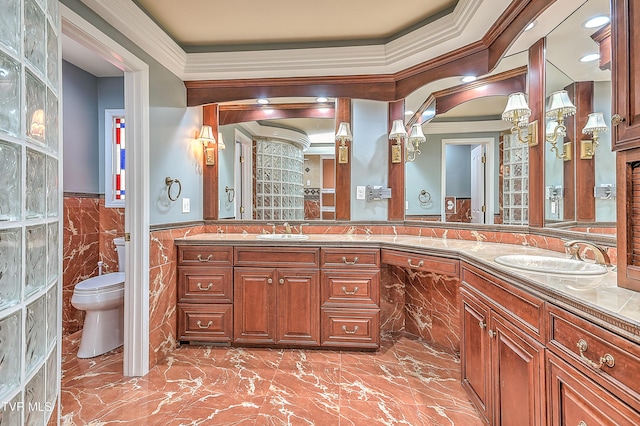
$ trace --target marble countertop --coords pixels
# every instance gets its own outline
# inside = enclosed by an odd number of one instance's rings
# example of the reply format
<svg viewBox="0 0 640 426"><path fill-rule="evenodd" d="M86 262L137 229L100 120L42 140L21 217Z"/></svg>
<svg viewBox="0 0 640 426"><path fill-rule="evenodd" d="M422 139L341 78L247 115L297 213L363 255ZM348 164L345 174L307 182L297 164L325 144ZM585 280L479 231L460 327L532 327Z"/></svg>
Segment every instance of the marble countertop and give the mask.
<svg viewBox="0 0 640 426"><path fill-rule="evenodd" d="M640 293L617 286L617 274L613 269L604 275L594 276L571 276L532 272L504 266L494 262L497 256L508 254L525 254L567 258L564 254L535 247L454 239L398 235L326 234L309 234L307 240L257 240L255 234L206 233L176 239L176 243L184 245L203 244L235 244L265 246L285 246L289 245L304 246L364 246L371 245L377 247L404 250L416 250L422 253L453 257L469 262L502 278L523 289L550 301L582 314L588 314L593 320L606 326L613 326L615 330L640 343Z"/></svg>

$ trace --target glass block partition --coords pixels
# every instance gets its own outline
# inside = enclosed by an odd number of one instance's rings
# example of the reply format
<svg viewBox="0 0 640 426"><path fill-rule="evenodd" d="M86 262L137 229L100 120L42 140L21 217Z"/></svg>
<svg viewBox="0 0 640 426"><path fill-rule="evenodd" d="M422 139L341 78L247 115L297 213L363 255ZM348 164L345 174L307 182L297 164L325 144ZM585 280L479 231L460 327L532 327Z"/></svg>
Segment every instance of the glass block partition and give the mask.
<svg viewBox="0 0 640 426"><path fill-rule="evenodd" d="M271 140L257 140L254 145L255 165L255 184L254 193L255 219L281 221L304 219L304 199L303 170L304 158L302 149L298 146L285 141Z"/></svg>
<svg viewBox="0 0 640 426"><path fill-rule="evenodd" d="M55 411L59 393L60 371L61 297L60 277L61 269L61 198L60 105L60 20L58 0L0 0L0 403L0 425L45 425Z"/></svg>
<svg viewBox="0 0 640 426"><path fill-rule="evenodd" d="M528 225L528 203L529 165L528 160L529 150L527 145L520 142L512 134L504 135L503 158L503 223L514 225Z"/></svg>

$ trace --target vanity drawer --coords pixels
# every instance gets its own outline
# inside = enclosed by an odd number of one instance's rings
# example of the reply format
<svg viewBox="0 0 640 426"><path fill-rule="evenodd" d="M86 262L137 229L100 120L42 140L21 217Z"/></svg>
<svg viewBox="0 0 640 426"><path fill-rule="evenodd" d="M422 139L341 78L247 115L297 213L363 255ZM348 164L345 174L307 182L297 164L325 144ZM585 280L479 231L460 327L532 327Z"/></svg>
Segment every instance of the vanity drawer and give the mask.
<svg viewBox="0 0 640 426"><path fill-rule="evenodd" d="M420 255L401 251L382 249L382 263L417 270L442 274L445 275L459 277L459 261L452 259L446 259L424 255Z"/></svg>
<svg viewBox="0 0 640 426"><path fill-rule="evenodd" d="M379 309L348 310L344 309L328 309L322 308L322 346L362 348L370 348L375 349L379 347L380 328L379 319Z"/></svg>
<svg viewBox="0 0 640 426"><path fill-rule="evenodd" d="M232 303L233 299L233 268L228 267L222 268L186 267L179 267L178 290L178 302L201 303Z"/></svg>
<svg viewBox="0 0 640 426"><path fill-rule="evenodd" d="M366 305L378 307L379 301L380 273L376 270L362 270L358 271L338 270L329 270L327 271L322 271L322 300L323 306L343 306Z"/></svg>
<svg viewBox="0 0 640 426"><path fill-rule="evenodd" d="M378 268L380 264L380 249L360 249L338 248L323 248L321 251L321 264L323 268Z"/></svg>
<svg viewBox="0 0 640 426"><path fill-rule="evenodd" d="M247 266L254 267L258 265L261 267L308 267L317 268L319 264L319 248L299 247L235 247L234 252L235 266Z"/></svg>
<svg viewBox="0 0 640 426"><path fill-rule="evenodd" d="M227 265L231 266L233 262L233 253L231 247L205 246L178 246L178 265L190 265L213 266Z"/></svg>
<svg viewBox="0 0 640 426"><path fill-rule="evenodd" d="M554 306L548 305L549 342L546 347L572 363L577 368L596 379L604 387L615 393L617 387L625 392L616 392L622 397L626 394L630 397L636 409L640 409L640 346L629 341L592 323L560 309Z"/></svg>
<svg viewBox="0 0 640 426"><path fill-rule="evenodd" d="M233 310L231 304L213 304L209 305L178 305L179 328L178 332L179 340L204 341L212 342L229 343L232 341L233 326Z"/></svg>

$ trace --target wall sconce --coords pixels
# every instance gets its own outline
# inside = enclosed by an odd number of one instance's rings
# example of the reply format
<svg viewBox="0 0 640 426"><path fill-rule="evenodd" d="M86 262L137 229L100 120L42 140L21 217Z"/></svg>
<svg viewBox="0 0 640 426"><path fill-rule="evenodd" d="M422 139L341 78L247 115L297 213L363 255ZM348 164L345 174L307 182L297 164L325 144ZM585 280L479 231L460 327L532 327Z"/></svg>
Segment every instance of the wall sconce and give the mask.
<svg viewBox="0 0 640 426"><path fill-rule="evenodd" d="M421 154L419 147L420 143L426 142L426 138L424 134L422 129L422 125L417 123L412 126L410 134L409 134L406 146L406 161L413 162L417 155Z"/></svg>
<svg viewBox="0 0 640 426"><path fill-rule="evenodd" d="M582 133L586 135L591 134L593 139L589 140L581 140L581 159L592 159L595 153L595 149L598 145L599 133L608 131L609 129L603 117L603 113L596 112L588 115L588 119L584 128L582 129Z"/></svg>
<svg viewBox="0 0 640 426"><path fill-rule="evenodd" d="M403 161L402 156L402 139L407 137L407 132L406 132L403 120L399 119L393 121L392 128L388 138L396 141L391 147L391 159L392 163L399 163Z"/></svg>
<svg viewBox="0 0 640 426"><path fill-rule="evenodd" d="M221 132L218 132L218 141L217 145L219 150L223 150L226 149L226 145L224 142L223 137Z"/></svg>
<svg viewBox="0 0 640 426"><path fill-rule="evenodd" d="M562 155L560 154L556 145L558 137L566 135L566 127L564 124L565 117L570 116L575 114L576 108L569 98L567 91L563 90L552 93L546 113L547 118L556 122L555 127L547 132L546 141L552 144L551 151L555 152L556 157L565 161L571 160L571 142L564 143Z"/></svg>
<svg viewBox="0 0 640 426"><path fill-rule="evenodd" d="M348 122L341 122L335 137L340 144L338 148L338 162L341 164L345 164L349 162L349 149L345 142L351 142L353 138L350 130L350 126Z"/></svg>
<svg viewBox="0 0 640 426"><path fill-rule="evenodd" d="M215 146L211 146L216 142L213 134L211 126L203 125L197 138L203 145L205 157L205 164L208 166L215 166Z"/></svg>
<svg viewBox="0 0 640 426"><path fill-rule="evenodd" d="M44 110L39 109L34 111L30 125L29 130L29 136L35 139L39 139L40 141L44 142L45 130L45 119Z"/></svg>
<svg viewBox="0 0 640 426"><path fill-rule="evenodd" d="M528 124L529 117L531 116L531 111L526 101L524 93L518 92L509 95L506 107L502 114L502 120L512 123L511 133L522 143L524 143L530 146L535 146L538 144L537 129L537 121ZM522 128L528 127L526 135L523 135Z"/></svg>

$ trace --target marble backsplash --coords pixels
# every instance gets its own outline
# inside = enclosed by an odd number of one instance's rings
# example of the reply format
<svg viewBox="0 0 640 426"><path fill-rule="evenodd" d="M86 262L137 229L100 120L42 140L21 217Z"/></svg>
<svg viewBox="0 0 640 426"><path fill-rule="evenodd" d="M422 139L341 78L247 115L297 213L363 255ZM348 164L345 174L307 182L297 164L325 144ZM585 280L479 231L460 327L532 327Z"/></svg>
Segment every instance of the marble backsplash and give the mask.
<svg viewBox="0 0 640 426"><path fill-rule="evenodd" d="M84 319L84 311L76 310L70 303L75 285L88 278L98 275L98 261L103 261L103 273L114 272L118 270L118 260L113 239L124 235L124 209L118 208L106 208L104 204L104 197L94 194L65 194L63 210L64 217L63 244L63 292L62 307L63 335L74 333L82 328Z"/></svg>

